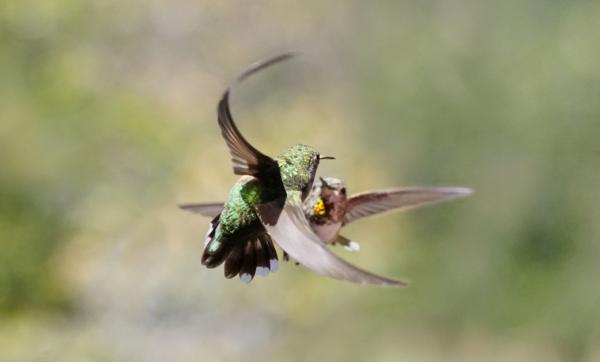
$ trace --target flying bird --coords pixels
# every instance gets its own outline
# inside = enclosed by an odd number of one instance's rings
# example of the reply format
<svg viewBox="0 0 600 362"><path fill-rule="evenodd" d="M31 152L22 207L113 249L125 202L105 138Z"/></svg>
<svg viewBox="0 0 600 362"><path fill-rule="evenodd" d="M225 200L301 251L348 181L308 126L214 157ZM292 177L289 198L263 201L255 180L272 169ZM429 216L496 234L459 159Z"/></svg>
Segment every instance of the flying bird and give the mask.
<svg viewBox="0 0 600 362"><path fill-rule="evenodd" d="M221 211L211 221L205 242L205 247L202 257L202 264L209 268L214 268L224 263L224 277L232 278L238 275L243 282L250 282L256 274L265 275L278 269L278 259L273 240L287 253L301 264L320 274L357 283L365 283L396 287L405 286L404 282L379 276L356 267L333 254L312 230L302 210L302 201L309 195L320 160L333 158L320 156L319 152L310 146L297 144L286 149L277 158L272 158L259 151L246 140L235 125L229 106L230 87L224 93L217 106L218 122L222 135L229 149L234 173L242 176L232 187ZM291 58L294 54L283 54L252 66L237 78L235 85L256 72L269 66Z"/></svg>
<svg viewBox="0 0 600 362"><path fill-rule="evenodd" d="M323 242L330 244L340 244L350 251L359 251L359 244L341 235L340 231L342 227L358 219L392 210L405 210L429 205L471 195L472 189L462 187L400 187L364 192L348 196L346 186L341 179L326 177L314 182L310 195L304 202L304 212L315 232Z"/></svg>

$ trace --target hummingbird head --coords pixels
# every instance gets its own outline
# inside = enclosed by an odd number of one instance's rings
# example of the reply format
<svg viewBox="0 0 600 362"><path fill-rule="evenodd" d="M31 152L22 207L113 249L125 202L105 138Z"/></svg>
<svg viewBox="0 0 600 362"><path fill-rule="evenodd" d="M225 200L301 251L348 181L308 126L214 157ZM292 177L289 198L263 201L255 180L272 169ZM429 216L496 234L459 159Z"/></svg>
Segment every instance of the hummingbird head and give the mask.
<svg viewBox="0 0 600 362"><path fill-rule="evenodd" d="M321 181L321 188L322 192L326 190L331 192L335 192L336 194L345 195L346 195L346 184L345 186L343 181L338 178L332 177L318 177Z"/></svg>
<svg viewBox="0 0 600 362"><path fill-rule="evenodd" d="M320 197L324 199L326 203L334 204L337 205L341 203L345 205L346 199L347 200L346 187L342 180L336 178L330 177L320 177L320 189L319 191Z"/></svg>
<svg viewBox="0 0 600 362"><path fill-rule="evenodd" d="M313 183L316 171L318 167L320 159L331 159L331 157L321 157L318 151L310 146L300 144L296 144L285 150L277 159L283 183L286 190L302 191L302 200L307 196Z"/></svg>

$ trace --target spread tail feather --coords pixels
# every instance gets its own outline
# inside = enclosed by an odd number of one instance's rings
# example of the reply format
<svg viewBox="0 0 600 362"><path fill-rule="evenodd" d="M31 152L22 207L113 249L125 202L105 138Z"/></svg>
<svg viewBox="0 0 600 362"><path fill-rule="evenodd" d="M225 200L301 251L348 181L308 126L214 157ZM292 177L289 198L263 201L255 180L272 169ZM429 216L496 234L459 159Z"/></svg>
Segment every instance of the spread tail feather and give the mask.
<svg viewBox="0 0 600 362"><path fill-rule="evenodd" d="M257 275L265 276L278 270L278 257L273 243L269 235L265 233L255 238L239 242L225 243L213 239L214 235L214 231L209 231L208 237L210 238L207 244L202 257L202 264L210 268L214 268L224 263L224 276L229 279L239 275L241 281L248 283Z"/></svg>
<svg viewBox="0 0 600 362"><path fill-rule="evenodd" d="M229 250L226 245L221 245L222 243L214 239L217 227L219 224L220 214L213 219L209 225L209 229L206 235L204 243L205 248L201 260L202 264L210 268L214 268L221 264L224 256Z"/></svg>
<svg viewBox="0 0 600 362"><path fill-rule="evenodd" d="M278 257L272 241L269 235L265 233L255 239L249 240L237 247L243 250L243 259L240 270L238 272L240 279L244 282L248 283L253 279L255 275L265 276L272 272L276 272L278 269Z"/></svg>

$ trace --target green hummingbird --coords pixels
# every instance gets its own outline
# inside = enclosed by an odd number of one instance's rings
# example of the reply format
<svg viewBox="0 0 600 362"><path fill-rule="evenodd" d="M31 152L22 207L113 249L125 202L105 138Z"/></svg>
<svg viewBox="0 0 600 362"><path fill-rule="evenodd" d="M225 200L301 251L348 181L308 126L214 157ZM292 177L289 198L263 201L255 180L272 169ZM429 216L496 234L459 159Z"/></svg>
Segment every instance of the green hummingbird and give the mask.
<svg viewBox="0 0 600 362"><path fill-rule="evenodd" d="M235 174L242 176L232 187L221 211L212 219L205 241L205 247L202 257L202 264L209 268L214 268L224 263L224 272L226 279L238 275L243 282L250 282L256 274L265 275L278 269L278 259L273 240L286 252L303 265L323 275L358 283L367 283L390 286L406 286L403 282L375 275L352 265L333 254L310 228L302 210L302 202L310 192L320 160L333 158L320 156L319 152L310 146L299 144L291 146L274 159L258 151L241 134L234 122L229 105L230 88L227 88L217 106L218 123L223 137L229 149ZM283 54L252 66L237 78L235 84L239 83L256 72L269 66L291 58L294 54Z"/></svg>
<svg viewBox="0 0 600 362"><path fill-rule="evenodd" d="M346 186L341 179L330 177L321 177L314 182L310 193L303 203L304 216L309 220L312 229L323 243L334 245L341 244L349 251L357 251L361 248L358 243L340 235L341 228L346 225L358 219L392 210L404 210L421 207L470 195L473 190L463 187L400 187L363 192L348 197ZM223 209L223 203L217 202L213 203L198 203L181 205L182 209L210 217L217 215Z"/></svg>

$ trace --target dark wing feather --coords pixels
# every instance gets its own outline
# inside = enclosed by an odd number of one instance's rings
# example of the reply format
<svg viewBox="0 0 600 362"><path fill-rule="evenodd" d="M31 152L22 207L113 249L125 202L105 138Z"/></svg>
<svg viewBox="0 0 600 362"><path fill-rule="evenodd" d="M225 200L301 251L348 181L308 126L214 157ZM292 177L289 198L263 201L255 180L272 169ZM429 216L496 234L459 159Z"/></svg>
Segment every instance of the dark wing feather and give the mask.
<svg viewBox="0 0 600 362"><path fill-rule="evenodd" d="M279 177L279 171L277 163L271 158L265 155L252 146L242 135L236 126L230 111L229 101L230 87L224 93L218 105L218 123L221 129L222 135L225 140L230 152L233 165L234 173L240 175L249 175L257 177L268 177L272 176ZM235 84L237 84L253 74L269 66L285 60L291 58L294 54L284 54L265 61L257 63L252 66L237 78Z"/></svg>
<svg viewBox="0 0 600 362"><path fill-rule="evenodd" d="M284 209L276 225L264 225L267 231L278 245L300 264L320 274L337 279L346 280L351 282L373 284L381 286L402 287L408 286L405 282L376 275L353 265L333 254L319 238L312 231L303 213L299 194L295 191L293 194L289 193Z"/></svg>
<svg viewBox="0 0 600 362"><path fill-rule="evenodd" d="M216 203L205 203L185 204L179 205L180 208L187 211L209 217L214 217L222 211L223 207L223 202Z"/></svg>
<svg viewBox="0 0 600 362"><path fill-rule="evenodd" d="M472 189L459 187L415 187L411 188L398 188L358 194L351 196L348 201L344 218L342 223L347 224L357 219L395 209L400 209L405 210L410 208L414 208L466 196L472 193Z"/></svg>

